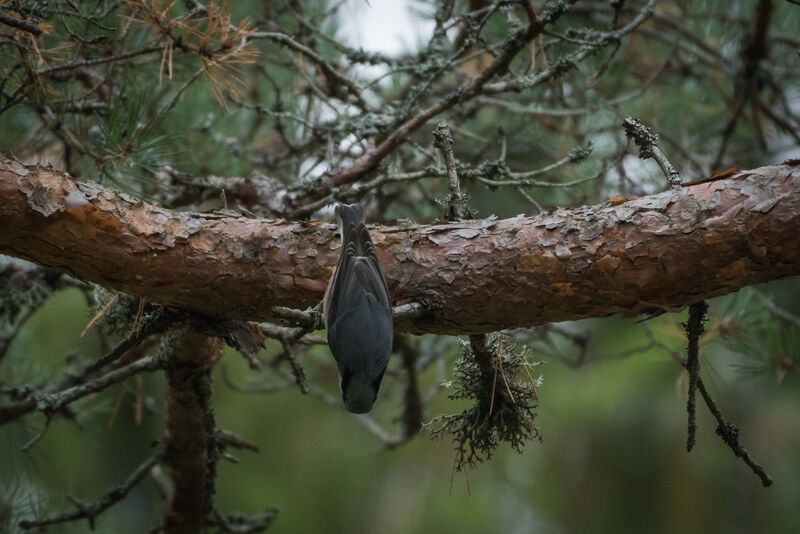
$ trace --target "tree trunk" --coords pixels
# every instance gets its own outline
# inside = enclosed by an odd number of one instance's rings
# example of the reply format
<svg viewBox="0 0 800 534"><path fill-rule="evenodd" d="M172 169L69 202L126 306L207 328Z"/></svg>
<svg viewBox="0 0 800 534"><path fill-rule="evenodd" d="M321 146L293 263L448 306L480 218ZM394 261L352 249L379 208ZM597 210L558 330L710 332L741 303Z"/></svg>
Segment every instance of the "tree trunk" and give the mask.
<svg viewBox="0 0 800 534"><path fill-rule="evenodd" d="M163 352L171 355L167 368L167 445L164 459L170 468L174 487L174 494L165 514L164 534L192 534L201 532L212 509L216 460L215 426L211 404L211 384L210 369L222 355L223 340L188 331L174 330L162 338L162 345L169 345Z"/></svg>

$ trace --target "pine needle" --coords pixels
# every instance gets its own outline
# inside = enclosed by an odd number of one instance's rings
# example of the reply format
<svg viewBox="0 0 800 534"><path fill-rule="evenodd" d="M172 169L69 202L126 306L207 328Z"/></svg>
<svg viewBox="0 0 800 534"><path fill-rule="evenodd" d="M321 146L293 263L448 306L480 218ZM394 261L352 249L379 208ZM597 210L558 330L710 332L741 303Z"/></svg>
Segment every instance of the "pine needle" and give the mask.
<svg viewBox="0 0 800 534"><path fill-rule="evenodd" d="M84 336L94 325L117 299L120 294L115 294L103 307L90 321L84 329L80 335L80 337L84 337Z"/></svg>

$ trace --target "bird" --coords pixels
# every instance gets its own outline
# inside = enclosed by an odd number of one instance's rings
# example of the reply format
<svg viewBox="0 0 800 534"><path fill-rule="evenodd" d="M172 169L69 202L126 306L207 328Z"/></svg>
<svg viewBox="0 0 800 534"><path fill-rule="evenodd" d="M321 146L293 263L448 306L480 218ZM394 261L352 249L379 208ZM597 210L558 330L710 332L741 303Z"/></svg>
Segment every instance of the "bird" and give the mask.
<svg viewBox="0 0 800 534"><path fill-rule="evenodd" d="M365 226L363 208L358 204L340 204L334 209L342 241L339 260L327 287L323 301L323 313L329 347L337 364L343 403L347 411L358 414L370 412L374 404L391 355L393 340L393 330L391 300L384 273L368 231Z"/></svg>

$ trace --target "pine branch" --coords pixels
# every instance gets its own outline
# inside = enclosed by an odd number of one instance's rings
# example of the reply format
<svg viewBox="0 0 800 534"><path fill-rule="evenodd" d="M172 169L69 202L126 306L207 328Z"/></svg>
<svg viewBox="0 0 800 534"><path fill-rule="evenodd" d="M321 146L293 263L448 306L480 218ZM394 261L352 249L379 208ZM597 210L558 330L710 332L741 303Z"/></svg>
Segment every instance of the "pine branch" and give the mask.
<svg viewBox="0 0 800 534"><path fill-rule="evenodd" d="M416 312L397 318L396 331L448 333L476 333L619 313L632 317L655 307L672 310L750 285L800 274L800 247L793 246L800 226L800 166L790 164L759 168L612 205L602 204L504 220L490 219L431 225L382 226L373 229L379 256L386 269L390 291L396 303L414 302ZM253 219L222 214L201 214L157 208L94 184L77 183L65 174L5 158L0 165L0 227L0 252L20 257L164 305L182 308L217 318L274 321L274 306L314 306L321 300L338 254L333 225ZM252 288L260 288L256 299Z"/></svg>

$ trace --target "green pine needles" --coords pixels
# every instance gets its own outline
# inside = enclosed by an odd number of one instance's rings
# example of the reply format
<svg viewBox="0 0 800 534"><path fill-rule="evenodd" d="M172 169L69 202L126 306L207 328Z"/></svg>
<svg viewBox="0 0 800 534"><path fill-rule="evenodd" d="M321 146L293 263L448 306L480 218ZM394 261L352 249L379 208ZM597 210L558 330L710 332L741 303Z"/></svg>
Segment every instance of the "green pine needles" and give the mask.
<svg viewBox="0 0 800 534"><path fill-rule="evenodd" d="M167 113L153 112L148 104L150 94L143 90L119 97L125 104L111 107L105 116L97 116L98 134L95 139L93 151L99 174L115 186L141 197L144 192L134 185L150 184L155 185L154 176L156 172L169 162L174 141L170 135L166 134L163 125Z"/></svg>

